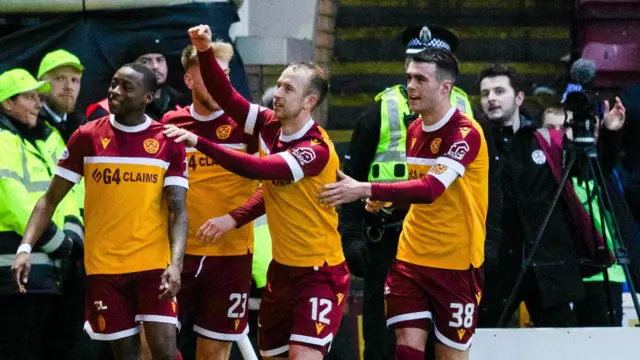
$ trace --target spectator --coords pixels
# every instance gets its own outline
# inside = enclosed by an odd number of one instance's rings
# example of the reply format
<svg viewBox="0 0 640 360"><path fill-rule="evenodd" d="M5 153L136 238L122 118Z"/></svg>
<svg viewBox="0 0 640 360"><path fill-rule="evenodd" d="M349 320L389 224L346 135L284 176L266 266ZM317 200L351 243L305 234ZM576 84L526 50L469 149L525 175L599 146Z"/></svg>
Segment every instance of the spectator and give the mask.
<svg viewBox="0 0 640 360"><path fill-rule="evenodd" d="M42 359L51 348L51 332L47 329L54 313L59 310L54 307L54 300L60 293L60 259L68 256L76 245L82 242L82 225L79 209L73 196L64 197L60 207L53 213L53 219L31 253L32 265L28 280L25 284L26 294L21 294L11 275L10 268L15 252L31 250L17 247L20 243L32 211L53 177L56 167L56 158L64 156L64 143L59 133L38 119L38 114L41 109L39 94L49 92L52 85L43 81L38 82L24 69L13 69L0 75L0 231L0 317L5 328L10 329L0 337L0 359ZM48 208L34 211L47 212Z"/></svg>
<svg viewBox="0 0 640 360"><path fill-rule="evenodd" d="M156 34L143 34L135 39L129 44L125 53L125 58L126 62L134 62L147 66L155 73L158 84L158 88L153 102L147 106L146 114L155 120L159 121L166 112L188 105L188 100L186 103L183 95L166 83L168 76L167 49L161 39ZM87 109L87 116L90 120L94 120L109 114L107 99L104 99L99 102L89 106Z"/></svg>
<svg viewBox="0 0 640 360"><path fill-rule="evenodd" d="M515 69L500 65L494 65L480 72L479 83L483 114L482 122L489 150L490 166L489 215L487 222L487 238L485 246L485 261L486 280L480 307L479 326L484 327L496 326L510 294L522 265L523 258L527 256L543 217L549 208L557 185L548 167L537 164L531 154L539 149L532 134L535 130L530 120L522 116L520 109L525 99ZM541 327L575 326L576 322L569 303L583 299L584 293L577 255L570 237L572 229L562 216L561 207L556 207L534 258L534 266L529 269L509 314L513 313L517 305L524 299L535 325Z"/></svg>
<svg viewBox="0 0 640 360"><path fill-rule="evenodd" d="M49 53L44 56L40 64L37 77L41 80L48 81L52 86L51 92L43 94L43 102L39 117L58 130L66 143L71 135L78 127L86 122L84 115L75 111L76 102L81 88L81 80L84 69L84 67L76 56L62 49L60 49Z"/></svg>

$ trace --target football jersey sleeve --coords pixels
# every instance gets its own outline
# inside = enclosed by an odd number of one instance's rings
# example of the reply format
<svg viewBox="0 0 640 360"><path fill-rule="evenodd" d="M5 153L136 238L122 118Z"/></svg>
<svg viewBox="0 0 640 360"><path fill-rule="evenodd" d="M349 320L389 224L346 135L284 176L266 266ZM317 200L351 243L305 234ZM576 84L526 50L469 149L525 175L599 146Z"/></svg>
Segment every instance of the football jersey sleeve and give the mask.
<svg viewBox="0 0 640 360"><path fill-rule="evenodd" d="M434 167L443 173L449 168L455 171L460 177L464 176L465 168L474 161L478 154L481 146L482 136L478 130L473 127L459 127L454 129L450 136L444 139L441 146L442 152L435 161ZM439 175L437 173L433 175Z"/></svg>
<svg viewBox="0 0 640 360"><path fill-rule="evenodd" d="M187 163L186 150L183 144L175 144L174 148L172 152L168 167L165 173L163 186L180 186L188 189L188 176Z"/></svg>
<svg viewBox="0 0 640 360"><path fill-rule="evenodd" d="M86 134L81 127L72 134L60 159L56 171L56 175L77 184L84 175L84 157L89 155L90 150L92 146L90 135Z"/></svg>
<svg viewBox="0 0 640 360"><path fill-rule="evenodd" d="M287 163L292 173L294 182L296 182L304 178L318 175L325 167L329 161L330 153L329 147L324 141L313 138L314 139L300 141L292 147L286 151L275 154L282 157Z"/></svg>
<svg viewBox="0 0 640 360"><path fill-rule="evenodd" d="M251 103L235 90L227 76L219 65L211 48L203 52L198 51L198 57L203 83L213 98L228 115L244 128L245 133L252 135L257 134L266 122L274 119L273 111L267 108Z"/></svg>

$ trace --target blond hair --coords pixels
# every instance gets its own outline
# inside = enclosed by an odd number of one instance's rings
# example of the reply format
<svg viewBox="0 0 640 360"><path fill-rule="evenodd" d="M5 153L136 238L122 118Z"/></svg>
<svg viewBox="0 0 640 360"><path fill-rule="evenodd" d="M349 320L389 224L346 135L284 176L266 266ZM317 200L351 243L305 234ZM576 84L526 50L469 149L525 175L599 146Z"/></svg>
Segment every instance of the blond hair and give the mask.
<svg viewBox="0 0 640 360"><path fill-rule="evenodd" d="M221 40L215 40L211 45L215 57L223 61L229 62L234 55L234 51L232 45ZM181 59L181 63L186 72L190 67L199 65L196 48L192 45L188 45L182 52Z"/></svg>

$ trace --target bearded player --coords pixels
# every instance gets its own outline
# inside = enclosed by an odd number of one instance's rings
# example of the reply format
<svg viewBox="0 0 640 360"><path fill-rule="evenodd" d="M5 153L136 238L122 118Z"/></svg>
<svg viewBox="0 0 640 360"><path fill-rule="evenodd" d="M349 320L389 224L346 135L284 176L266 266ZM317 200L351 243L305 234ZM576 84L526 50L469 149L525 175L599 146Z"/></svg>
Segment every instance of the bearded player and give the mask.
<svg viewBox="0 0 640 360"><path fill-rule="evenodd" d="M428 333L433 333L438 341L436 348L437 359L449 360L468 359L468 349L471 344L476 325L483 281L482 265L484 260L485 223L488 204L488 159L487 146L479 124L469 119L450 105L449 98L458 70L457 60L450 52L440 49L426 49L411 58L407 68L409 105L412 112L420 114L420 118L411 124L407 131L407 160L410 180L393 184L375 184L358 182L340 173L341 181L327 186L319 198L327 204L333 206L369 197L367 208L371 211L379 210L387 202L411 205L403 224L396 258L389 271L385 287L387 310L387 325L395 330L397 339L395 358L405 360L424 359L424 351Z"/></svg>
<svg viewBox="0 0 640 360"><path fill-rule="evenodd" d="M186 191L188 187L185 148L166 138L163 134L164 127L144 114L146 106L153 101L157 84L155 75L145 65L127 64L120 68L113 77L110 85L108 99L112 114L81 126L71 137L48 190L38 202L31 216L13 265L14 279L22 291L30 270L30 251L46 228L57 205L76 183L85 177L85 264L87 275L87 289L85 307L85 330L93 340L110 341L116 360L141 359L140 321L144 326L145 336L154 359L171 360L182 358L176 350L177 306L174 298L179 290L187 228Z"/></svg>
<svg viewBox="0 0 640 360"><path fill-rule="evenodd" d="M252 277L253 224L229 232L220 241L213 243L199 241L197 234L200 226L210 218L224 215L245 203L257 189L258 182L244 178L227 171L210 158L193 148L187 148L190 190L187 199L187 210L190 216L186 252L182 277L182 287L178 297L182 322L192 313L194 320L194 332L198 334L196 356L197 360L225 360L229 358L232 342L241 340L249 331L247 323L248 315L247 301ZM182 52L182 64L185 70L184 80L186 85L192 91L193 105L167 113L161 121L165 124L172 124L197 134L228 149L245 153L256 153L257 147L256 138L245 134L243 127L235 123L210 96L203 83L196 48L190 44ZM211 46L215 59L228 78L230 61L233 55L233 48L229 43L215 42Z"/></svg>
<svg viewBox="0 0 640 360"><path fill-rule="evenodd" d="M337 155L325 132L311 118L310 113L323 99L328 91L327 74L315 64L303 63L290 66L279 77L273 111L250 103L235 91L216 60L211 45L211 33L208 26L199 26L189 30L192 43L197 48L201 72L206 88L220 106L250 135L259 135L261 152L266 156L259 158L227 149L204 138L175 127L167 128L167 135L196 148L228 170L245 177L263 180L262 186L245 206L224 217L234 227L240 227L266 212L273 245L273 259L268 270L267 281L260 308L258 336L260 351L264 358L284 357L288 354L291 359L321 359L327 352L340 324L349 287L349 274L342 251L335 210L319 204L315 195L324 185L334 181L339 164Z"/></svg>

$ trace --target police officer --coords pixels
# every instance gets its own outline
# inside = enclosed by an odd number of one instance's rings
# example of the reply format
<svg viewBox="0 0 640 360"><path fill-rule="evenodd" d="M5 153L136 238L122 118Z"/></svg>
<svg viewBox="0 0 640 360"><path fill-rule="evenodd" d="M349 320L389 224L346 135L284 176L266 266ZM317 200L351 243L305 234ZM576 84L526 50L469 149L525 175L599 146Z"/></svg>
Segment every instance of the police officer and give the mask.
<svg viewBox="0 0 640 360"><path fill-rule="evenodd" d="M364 277L363 330L365 345L364 357L366 360L377 359L393 359L395 346L393 333L386 327L384 299L384 285L388 269L396 254L399 235L407 209L386 209L374 214L365 213L363 202L353 202L342 206L340 214L340 230L343 241L343 247L350 269L354 275ZM374 101L356 123L344 166L345 173L358 181L379 182L394 182L407 180L406 151L406 130L409 124L418 117L409 110L406 90L404 85L396 85L386 89L375 97ZM443 48L454 52L458 44L458 40L454 34L444 28L429 26L409 26L402 34L401 38L406 47L407 57L428 48ZM469 117L473 117L471 105L465 92L455 86L451 95L451 104Z"/></svg>
<svg viewBox="0 0 640 360"><path fill-rule="evenodd" d="M79 209L72 194L67 195L53 214L53 219L33 250L29 245L19 246L32 211L45 192L55 172L58 158L64 155L64 142L58 131L37 119L41 107L39 93L50 92L51 84L42 81L38 82L25 69L13 69L0 75L0 317L4 335L0 337L0 359L41 359L52 350L54 331L48 328L55 312L60 311L55 305L55 300L60 294L60 259L68 257L83 241L83 227ZM12 279L11 266L16 252L31 252L31 269L28 280L24 285L27 294L22 294Z"/></svg>

